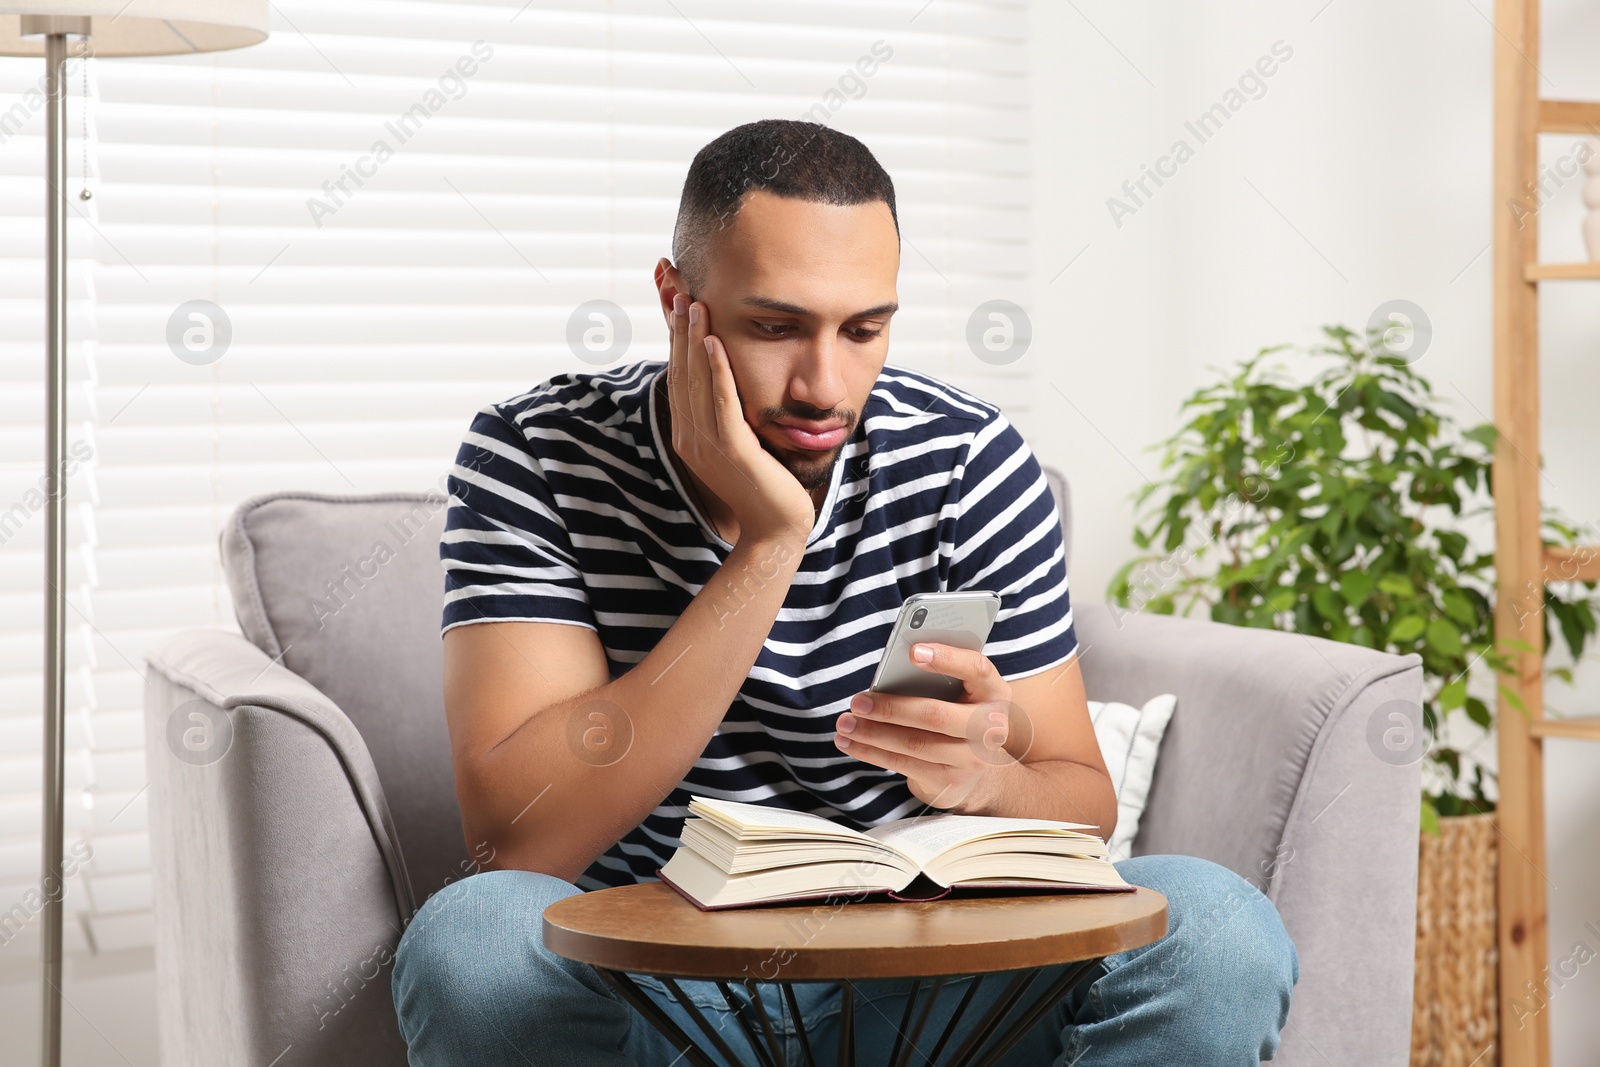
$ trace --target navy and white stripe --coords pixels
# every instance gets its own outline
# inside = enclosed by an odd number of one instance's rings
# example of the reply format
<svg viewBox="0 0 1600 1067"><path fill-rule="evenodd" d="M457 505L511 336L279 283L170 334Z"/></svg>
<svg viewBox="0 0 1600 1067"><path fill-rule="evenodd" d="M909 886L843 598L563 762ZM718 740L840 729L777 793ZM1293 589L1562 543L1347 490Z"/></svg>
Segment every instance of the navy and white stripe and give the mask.
<svg viewBox="0 0 1600 1067"><path fill-rule="evenodd" d="M923 809L901 777L846 756L831 741L836 717L868 686L902 599L915 592L992 588L1003 601L985 653L1010 680L1060 665L1076 650L1057 509L1039 464L1017 430L994 405L921 373L885 365L841 458L783 607L726 718L683 781L647 818L592 865L578 882L584 889L650 880L676 847L690 793L806 810L864 829ZM476 414L449 479L450 505L440 553L447 573L443 628L487 620L548 621L595 629L615 679L643 659L715 573L731 549L693 508L664 452L654 387L666 364L648 361L596 373L567 373Z"/></svg>

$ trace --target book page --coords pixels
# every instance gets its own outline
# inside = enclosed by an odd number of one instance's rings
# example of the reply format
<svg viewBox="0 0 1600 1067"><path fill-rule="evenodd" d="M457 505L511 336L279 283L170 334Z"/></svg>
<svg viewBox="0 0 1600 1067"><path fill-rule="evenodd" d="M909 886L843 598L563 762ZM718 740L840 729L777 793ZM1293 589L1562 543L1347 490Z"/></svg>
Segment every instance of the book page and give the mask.
<svg viewBox="0 0 1600 1067"><path fill-rule="evenodd" d="M690 813L706 818L726 828L737 837L746 837L755 834L799 838L819 836L862 840L867 836L848 827L811 813L744 803L692 796Z"/></svg>
<svg viewBox="0 0 1600 1067"><path fill-rule="evenodd" d="M844 897L853 892L903 889L915 879L914 873L879 864L856 862L836 862L808 864L731 876L689 849L679 849L659 872L662 880L702 907L715 908L755 904L772 901L821 897L837 894Z"/></svg>
<svg viewBox="0 0 1600 1067"><path fill-rule="evenodd" d="M1086 824L1057 822L1044 820L937 814L917 817L891 822L867 831L868 836L894 848L923 867L941 852L963 843L996 834L1021 831L1051 832L1064 830L1088 833L1095 828Z"/></svg>

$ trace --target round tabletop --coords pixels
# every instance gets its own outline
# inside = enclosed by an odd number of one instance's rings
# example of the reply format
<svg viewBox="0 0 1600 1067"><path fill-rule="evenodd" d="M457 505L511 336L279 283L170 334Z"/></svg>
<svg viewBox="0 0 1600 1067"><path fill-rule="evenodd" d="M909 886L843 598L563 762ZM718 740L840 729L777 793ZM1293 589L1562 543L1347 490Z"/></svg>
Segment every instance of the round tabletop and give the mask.
<svg viewBox="0 0 1600 1067"><path fill-rule="evenodd" d="M544 945L563 957L616 971L676 977L799 981L963 975L1016 970L1096 958L1153 943L1167 932L1167 898L1143 886L1131 892L1021 893L920 902L824 900L703 912L662 882L653 882L576 894L552 904L543 912Z"/></svg>

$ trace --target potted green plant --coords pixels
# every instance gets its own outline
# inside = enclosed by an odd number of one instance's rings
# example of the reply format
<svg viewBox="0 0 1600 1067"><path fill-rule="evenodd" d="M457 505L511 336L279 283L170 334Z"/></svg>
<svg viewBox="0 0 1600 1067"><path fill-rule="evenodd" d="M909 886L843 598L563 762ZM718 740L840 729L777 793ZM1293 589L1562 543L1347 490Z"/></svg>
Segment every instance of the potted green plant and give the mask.
<svg viewBox="0 0 1600 1067"><path fill-rule="evenodd" d="M1137 493L1134 540L1141 553L1120 569L1109 586L1110 599L1127 609L1186 614L1203 608L1217 622L1282 629L1421 657L1425 680L1422 720L1428 744L1423 758L1418 993L1432 970L1422 957L1447 929L1457 954L1468 940L1482 945L1486 972L1474 1006L1439 1020L1433 990L1418 1023L1453 1032L1468 1043L1494 1021L1494 856L1491 774L1471 751L1488 737L1493 719L1489 704L1515 643L1494 640L1495 587L1490 494L1496 430L1488 423L1461 428L1415 366L1376 335L1363 340L1343 326L1324 327L1325 341L1295 351L1302 373L1293 376L1277 356L1291 346L1267 347L1182 403L1182 427L1162 444L1162 477ZM1547 651L1555 630L1575 662L1597 630L1594 583L1542 590ZM1437 897L1488 902L1478 915L1428 914L1430 877L1450 879L1451 888ZM1572 525L1547 512L1544 535L1550 544L1575 544ZM1526 712L1513 692L1499 685L1509 704ZM1550 672L1571 681L1569 669ZM1463 717L1479 729L1457 726Z"/></svg>

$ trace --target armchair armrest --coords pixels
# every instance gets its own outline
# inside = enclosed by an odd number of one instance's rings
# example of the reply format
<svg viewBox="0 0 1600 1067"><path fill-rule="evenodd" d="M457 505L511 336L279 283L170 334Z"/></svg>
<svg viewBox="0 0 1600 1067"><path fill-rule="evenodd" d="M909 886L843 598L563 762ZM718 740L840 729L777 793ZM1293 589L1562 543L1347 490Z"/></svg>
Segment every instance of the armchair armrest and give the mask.
<svg viewBox="0 0 1600 1067"><path fill-rule="evenodd" d="M1400 766L1380 758L1367 733L1374 719L1389 727L1386 704L1421 702L1421 660L1300 635L1083 605L1075 611L1086 687L1092 697L1139 704L1160 693L1176 693L1179 704L1165 736L1135 852L1195 854L1230 867L1272 898L1300 954L1301 975L1278 1057L1279 1062L1402 1064L1409 1058L1420 802L1420 761Z"/></svg>
<svg viewBox="0 0 1600 1067"><path fill-rule="evenodd" d="M316 688L234 633L191 631L178 635L149 657L145 696L146 756L151 785L151 836L157 920L156 954L163 1061L181 1065L232 1062L271 1063L293 1045L292 1064L405 1063L405 1049L395 1020L387 975L404 926L415 907L384 793L365 745L349 719ZM231 728L231 742L196 756L172 739L220 711Z"/></svg>

